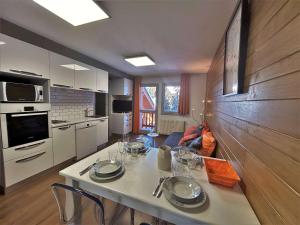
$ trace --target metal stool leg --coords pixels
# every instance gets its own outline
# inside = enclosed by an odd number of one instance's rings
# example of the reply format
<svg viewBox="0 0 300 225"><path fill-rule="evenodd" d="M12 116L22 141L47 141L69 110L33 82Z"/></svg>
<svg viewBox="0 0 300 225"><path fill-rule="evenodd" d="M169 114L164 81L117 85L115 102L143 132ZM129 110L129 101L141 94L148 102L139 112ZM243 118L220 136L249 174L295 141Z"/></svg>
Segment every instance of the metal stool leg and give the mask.
<svg viewBox="0 0 300 225"><path fill-rule="evenodd" d="M131 221L131 225L134 225L134 220L135 210L131 208L130 209L130 213Z"/></svg>

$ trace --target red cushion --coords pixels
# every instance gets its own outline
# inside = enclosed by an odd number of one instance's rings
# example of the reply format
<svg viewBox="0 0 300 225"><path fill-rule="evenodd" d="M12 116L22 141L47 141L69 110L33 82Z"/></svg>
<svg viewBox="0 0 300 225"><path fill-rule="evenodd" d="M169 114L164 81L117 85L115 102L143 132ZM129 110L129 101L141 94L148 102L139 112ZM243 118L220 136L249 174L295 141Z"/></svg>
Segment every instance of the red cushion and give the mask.
<svg viewBox="0 0 300 225"><path fill-rule="evenodd" d="M186 131L185 131L183 136L191 135L192 134L196 131L197 127L196 126L192 126L188 128L187 127Z"/></svg>
<svg viewBox="0 0 300 225"><path fill-rule="evenodd" d="M180 141L179 144L180 145L181 145L185 142L193 139L198 137L198 134L192 134L184 136L183 136Z"/></svg>

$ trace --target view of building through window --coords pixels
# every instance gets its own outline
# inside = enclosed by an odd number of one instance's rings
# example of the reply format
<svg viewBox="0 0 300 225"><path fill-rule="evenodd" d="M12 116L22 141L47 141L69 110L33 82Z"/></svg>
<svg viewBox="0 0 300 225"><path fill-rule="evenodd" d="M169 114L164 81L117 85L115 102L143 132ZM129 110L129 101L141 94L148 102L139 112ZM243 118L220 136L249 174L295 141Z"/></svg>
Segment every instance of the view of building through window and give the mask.
<svg viewBox="0 0 300 225"><path fill-rule="evenodd" d="M180 86L178 85L164 85L163 100L163 106L162 108L164 113L178 113L179 102Z"/></svg>

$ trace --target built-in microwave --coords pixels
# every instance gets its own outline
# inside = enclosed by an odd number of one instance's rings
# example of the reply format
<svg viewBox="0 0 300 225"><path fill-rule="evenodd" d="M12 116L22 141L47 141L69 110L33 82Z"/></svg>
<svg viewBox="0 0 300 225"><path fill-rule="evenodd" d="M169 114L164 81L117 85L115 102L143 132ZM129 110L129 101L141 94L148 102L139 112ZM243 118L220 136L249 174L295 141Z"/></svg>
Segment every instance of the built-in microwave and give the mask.
<svg viewBox="0 0 300 225"><path fill-rule="evenodd" d="M44 98L43 97L43 86L36 85L30 84L17 83L9 82L0 82L0 101L3 102L43 102Z"/></svg>

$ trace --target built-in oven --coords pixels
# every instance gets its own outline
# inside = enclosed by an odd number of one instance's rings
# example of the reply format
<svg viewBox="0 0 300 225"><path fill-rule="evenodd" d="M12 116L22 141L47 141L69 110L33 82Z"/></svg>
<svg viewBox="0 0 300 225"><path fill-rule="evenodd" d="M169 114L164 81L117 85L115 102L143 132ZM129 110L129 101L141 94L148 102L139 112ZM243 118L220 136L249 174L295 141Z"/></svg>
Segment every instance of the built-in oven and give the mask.
<svg viewBox="0 0 300 225"><path fill-rule="evenodd" d="M38 85L28 84L10 82L6 82L2 81L1 83L0 81L0 101L3 102L42 102L44 101L43 94L43 86Z"/></svg>
<svg viewBox="0 0 300 225"><path fill-rule="evenodd" d="M1 114L1 126L3 146L5 148L16 146L36 141L49 138L49 129L48 112L29 112L27 113L13 113Z"/></svg>

